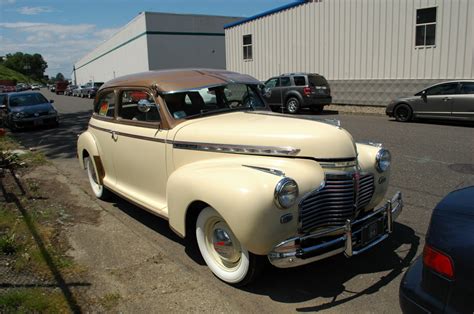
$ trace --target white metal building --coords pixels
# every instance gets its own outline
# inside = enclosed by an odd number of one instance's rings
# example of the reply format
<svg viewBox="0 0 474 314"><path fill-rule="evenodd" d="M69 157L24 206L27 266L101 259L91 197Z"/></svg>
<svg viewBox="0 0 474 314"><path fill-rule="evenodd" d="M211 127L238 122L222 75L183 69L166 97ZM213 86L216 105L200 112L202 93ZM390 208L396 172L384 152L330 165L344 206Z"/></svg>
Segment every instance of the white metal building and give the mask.
<svg viewBox="0 0 474 314"><path fill-rule="evenodd" d="M227 69L250 74L261 80L283 73L294 72L312 72L324 75L330 81L334 103L385 105L393 97L411 94L432 83L450 79L465 79L474 77L474 0L301 0L287 5L225 26L226 54Z"/></svg>
<svg viewBox="0 0 474 314"><path fill-rule="evenodd" d="M110 38L74 64L75 72L75 77L78 84L83 84L90 81L106 81L116 77L128 74L151 70L193 67L216 68L225 68L225 43L223 25L242 19L234 17L142 12Z"/></svg>

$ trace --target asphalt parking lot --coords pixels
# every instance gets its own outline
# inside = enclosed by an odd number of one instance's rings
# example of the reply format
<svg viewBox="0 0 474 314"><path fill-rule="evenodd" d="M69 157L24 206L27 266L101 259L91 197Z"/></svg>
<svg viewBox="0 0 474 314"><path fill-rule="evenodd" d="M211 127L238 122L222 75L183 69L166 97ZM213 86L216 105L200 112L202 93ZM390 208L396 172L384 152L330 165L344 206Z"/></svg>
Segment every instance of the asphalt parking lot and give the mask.
<svg viewBox="0 0 474 314"><path fill-rule="evenodd" d="M474 183L474 125L427 122L398 123L385 116L339 114L335 112L326 112L320 116L299 115L298 117L317 119L339 119L343 127L351 133L356 141L367 140L383 143L392 153L392 171L388 197L400 190L404 195L405 207L396 225L394 235L382 245L366 254L350 259L339 256L298 268L283 270L269 267L257 283L243 289L232 288L214 279L202 263L197 263L184 247L183 242L173 235L165 222L123 201L99 204L126 224L130 231L159 247L172 260L183 265L182 270L197 274L204 290L217 291L214 295L227 298L225 302L236 304L239 310L253 312L312 312L322 310L329 312L362 312L385 313L399 312L398 299L398 288L402 274L422 249L432 209L443 196L456 188ZM87 189L87 178L77 163L75 148L77 135L86 128L92 107L92 100L56 95L42 89L43 94L48 98L56 100L54 104L61 114L60 128L19 132L16 135L24 145L44 151L54 164L71 182ZM187 302L184 298L175 302Z"/></svg>

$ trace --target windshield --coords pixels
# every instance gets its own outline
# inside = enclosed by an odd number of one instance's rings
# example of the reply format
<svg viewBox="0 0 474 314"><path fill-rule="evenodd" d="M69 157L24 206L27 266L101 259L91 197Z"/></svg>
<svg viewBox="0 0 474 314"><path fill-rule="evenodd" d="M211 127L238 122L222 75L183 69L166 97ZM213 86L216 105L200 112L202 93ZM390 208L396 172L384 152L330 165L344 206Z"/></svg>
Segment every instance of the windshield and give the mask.
<svg viewBox="0 0 474 314"><path fill-rule="evenodd" d="M4 99L5 101L6 94L0 94L0 105L4 104Z"/></svg>
<svg viewBox="0 0 474 314"><path fill-rule="evenodd" d="M224 85L187 91L169 94L165 94L164 98L170 113L176 119L182 119L195 117L209 114L225 112L237 110L258 109L263 109L265 106L258 94L257 85L235 84Z"/></svg>
<svg viewBox="0 0 474 314"><path fill-rule="evenodd" d="M15 95L11 96L9 100L9 104L11 107L20 106L29 106L47 103L49 102L42 94L36 93L34 94L23 94Z"/></svg>

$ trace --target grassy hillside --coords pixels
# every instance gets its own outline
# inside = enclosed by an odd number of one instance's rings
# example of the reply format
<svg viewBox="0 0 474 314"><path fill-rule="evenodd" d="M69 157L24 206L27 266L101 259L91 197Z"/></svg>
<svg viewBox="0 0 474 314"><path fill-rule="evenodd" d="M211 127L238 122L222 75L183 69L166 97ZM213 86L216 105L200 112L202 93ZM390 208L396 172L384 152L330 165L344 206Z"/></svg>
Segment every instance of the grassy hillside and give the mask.
<svg viewBox="0 0 474 314"><path fill-rule="evenodd" d="M22 74L4 66L5 65L0 64L0 80L4 79L7 80L17 80L18 83L22 82L31 83L36 82L30 78L29 77Z"/></svg>

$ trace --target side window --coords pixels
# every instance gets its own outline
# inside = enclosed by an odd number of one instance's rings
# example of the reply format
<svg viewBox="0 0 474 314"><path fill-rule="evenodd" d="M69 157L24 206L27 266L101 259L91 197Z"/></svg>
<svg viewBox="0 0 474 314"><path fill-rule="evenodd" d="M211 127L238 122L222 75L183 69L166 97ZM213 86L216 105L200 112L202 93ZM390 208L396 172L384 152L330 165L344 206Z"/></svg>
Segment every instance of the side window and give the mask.
<svg viewBox="0 0 474 314"><path fill-rule="evenodd" d="M466 82L461 84L461 89L460 93L463 94L474 94L474 82Z"/></svg>
<svg viewBox="0 0 474 314"><path fill-rule="evenodd" d="M446 84L442 84L429 88L426 93L428 95L449 95L456 94L458 85L457 83L448 83Z"/></svg>
<svg viewBox="0 0 474 314"><path fill-rule="evenodd" d="M253 56L252 47L252 35L250 34L248 35L244 35L243 38L243 59L246 60L252 60Z"/></svg>
<svg viewBox="0 0 474 314"><path fill-rule="evenodd" d="M99 116L112 118L114 117L115 107L115 95L113 91L102 94L95 105L94 109L94 113L98 115Z"/></svg>
<svg viewBox="0 0 474 314"><path fill-rule="evenodd" d="M269 89L276 87L278 82L278 78L274 78L269 80L265 83L265 87L267 88L271 88Z"/></svg>
<svg viewBox="0 0 474 314"><path fill-rule="evenodd" d="M416 20L416 26L415 45L416 47L431 46L435 45L436 30L437 14L437 10L436 6L431 8L417 9Z"/></svg>
<svg viewBox="0 0 474 314"><path fill-rule="evenodd" d="M120 97L120 104L118 112L118 117L124 120L140 121L147 122L160 122L160 116L156 105L153 98L150 94L145 91L141 90L126 90L121 92ZM147 111L140 111L138 107L139 100L147 100L150 105Z"/></svg>
<svg viewBox="0 0 474 314"><path fill-rule="evenodd" d="M291 86L290 77L281 77L281 85L282 87Z"/></svg>
<svg viewBox="0 0 474 314"><path fill-rule="evenodd" d="M296 86L304 86L306 85L306 81L304 76L295 76L293 77L295 85Z"/></svg>

